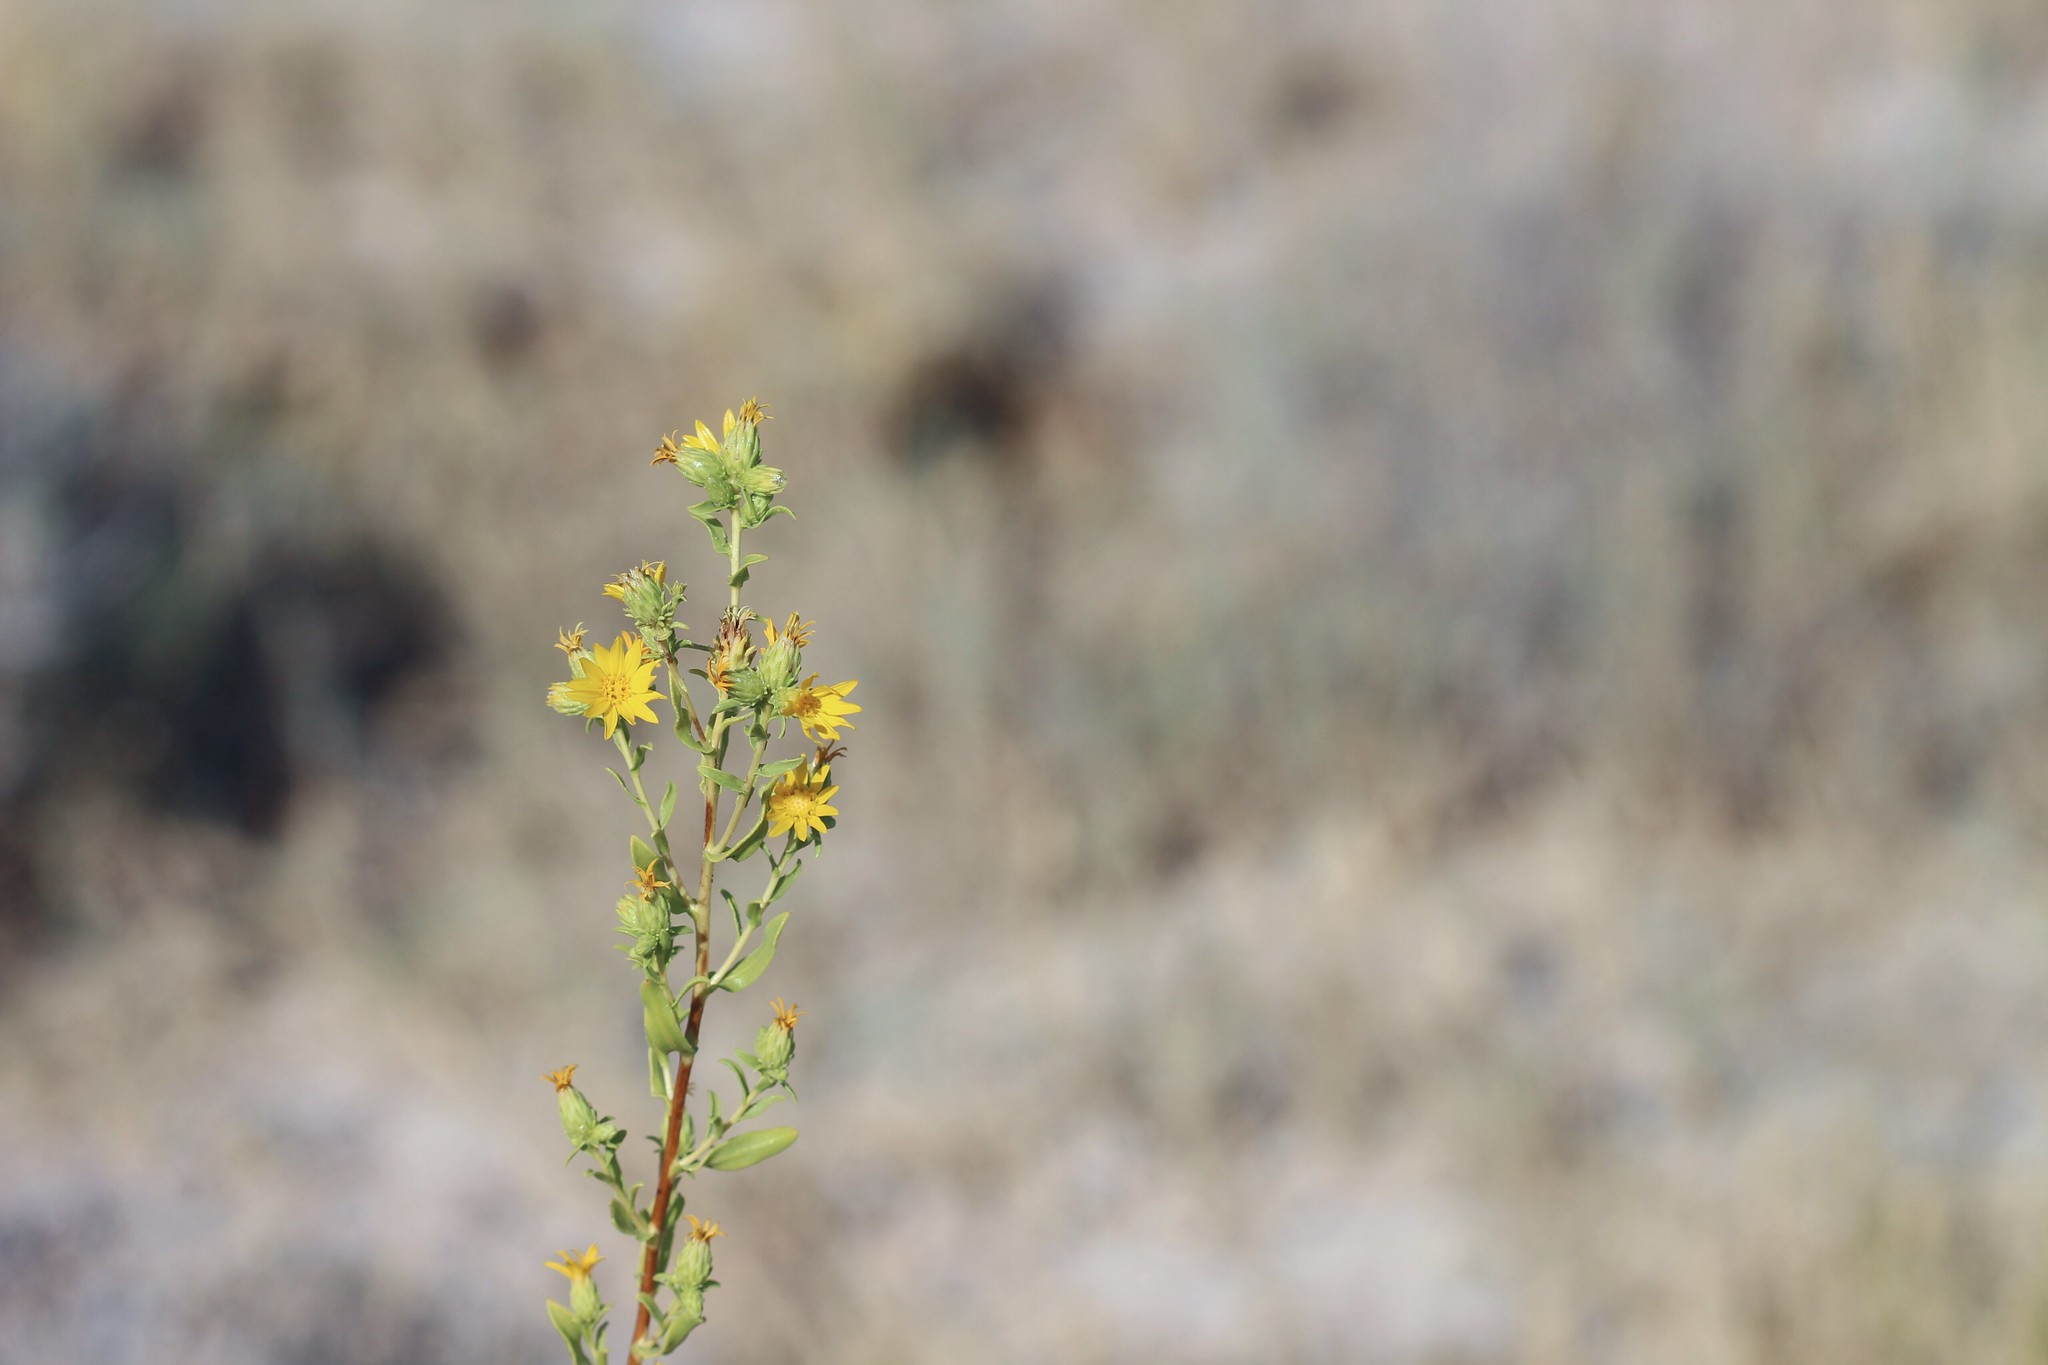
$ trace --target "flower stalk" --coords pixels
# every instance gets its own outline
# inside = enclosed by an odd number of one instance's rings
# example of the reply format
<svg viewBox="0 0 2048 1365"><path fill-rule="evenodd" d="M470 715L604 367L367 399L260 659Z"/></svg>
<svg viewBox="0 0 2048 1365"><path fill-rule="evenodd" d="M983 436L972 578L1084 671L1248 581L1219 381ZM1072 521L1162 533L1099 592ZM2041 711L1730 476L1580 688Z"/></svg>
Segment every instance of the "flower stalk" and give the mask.
<svg viewBox="0 0 2048 1365"><path fill-rule="evenodd" d="M853 680L821 688L800 667L814 627L792 614L780 630L743 604L743 590L765 555L742 551L748 534L781 513L782 472L761 462L760 427L768 415L750 399L716 436L701 422L689 437L663 439L652 463L672 466L706 496L689 508L725 562L727 600L712 641L694 642L678 617L688 592L661 561L642 561L604 587L633 627L608 645L586 646L582 624L557 636L572 676L549 689L549 706L609 738L622 763L611 771L648 826L628 841L634 867L616 909L622 951L641 974L638 989L648 1048L650 1091L664 1104L651 1201L640 1202L645 1182L629 1184L618 1154L626 1133L573 1086L573 1065L551 1073L566 1138L607 1194L612 1225L639 1243L636 1311L627 1362L655 1359L674 1351L704 1321L712 1239L721 1229L684 1210L686 1185L705 1173L745 1170L789 1148L796 1129L745 1127L776 1102L795 1097L789 1080L798 1010L778 999L750 1049L722 1059L740 1085L731 1106L708 1084L701 1122L690 1111L703 1018L710 996L753 987L772 963L790 913L768 914L837 822L836 786L825 786L840 730L851 728ZM674 711L671 733L695 771L704 809L693 877L687 877L670 838L679 788L670 780L656 802L644 774L660 727L654 706L665 700ZM549 1315L576 1365L606 1362L606 1314L590 1275L599 1258L595 1247L550 1265L571 1279L570 1304L549 1303ZM720 866L746 864L759 854L766 873L759 894L744 902L717 885ZM714 890L730 911L731 943L713 970ZM815 753L772 756L793 729L798 740L823 740ZM691 965L688 981L674 987L670 969L679 957ZM685 667L690 653L703 653L703 667ZM745 749L734 754L734 730L744 733Z"/></svg>

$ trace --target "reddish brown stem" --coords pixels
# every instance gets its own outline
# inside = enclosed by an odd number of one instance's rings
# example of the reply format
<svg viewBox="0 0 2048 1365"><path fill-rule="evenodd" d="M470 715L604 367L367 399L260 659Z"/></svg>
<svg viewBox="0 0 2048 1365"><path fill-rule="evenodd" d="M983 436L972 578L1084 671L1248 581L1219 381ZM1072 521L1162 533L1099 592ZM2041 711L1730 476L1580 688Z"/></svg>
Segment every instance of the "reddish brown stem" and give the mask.
<svg viewBox="0 0 2048 1365"><path fill-rule="evenodd" d="M645 1299L654 1293L673 1186L673 1165L676 1160L705 999L702 989L694 990L684 1032L687 1046L680 1057L667 1113L666 1127L651 1219L656 1235L645 1247L639 1287L640 1301L628 1353L628 1365L632 1362L631 1348L645 1338L652 1318ZM702 862L696 931L695 977L708 975L710 902L714 868L708 856ZM718 801L715 789L705 805L704 842L707 853L713 841Z"/></svg>

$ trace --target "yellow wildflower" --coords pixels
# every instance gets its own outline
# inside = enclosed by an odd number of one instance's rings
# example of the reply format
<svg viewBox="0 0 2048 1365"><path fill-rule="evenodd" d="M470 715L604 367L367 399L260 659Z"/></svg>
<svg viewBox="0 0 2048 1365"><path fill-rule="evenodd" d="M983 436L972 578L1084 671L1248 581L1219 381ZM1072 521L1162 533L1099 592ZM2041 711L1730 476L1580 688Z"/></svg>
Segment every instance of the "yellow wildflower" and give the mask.
<svg viewBox="0 0 2048 1365"><path fill-rule="evenodd" d="M826 785L829 773L829 764L813 769L808 761L781 777L771 792L768 800L769 835L780 836L792 830L800 841L824 830L823 818L836 816L838 812L830 803L839 787Z"/></svg>
<svg viewBox="0 0 2048 1365"><path fill-rule="evenodd" d="M604 1259L599 1253L597 1245L592 1243L586 1252L579 1254L571 1250L564 1250L558 1253L562 1261L546 1263L546 1268L555 1270L569 1278L572 1283L589 1280L594 1267Z"/></svg>
<svg viewBox="0 0 2048 1365"><path fill-rule="evenodd" d="M785 1032L793 1032L799 1018L804 1014L802 1010L792 1005L785 1005L784 1001L779 997L771 1002L775 1026Z"/></svg>
<svg viewBox="0 0 2048 1365"><path fill-rule="evenodd" d="M690 1240L707 1243L714 1238L723 1235L720 1225L714 1221L705 1221L692 1214L685 1213L684 1217L691 1225Z"/></svg>
<svg viewBox="0 0 2048 1365"><path fill-rule="evenodd" d="M596 646L583 665L583 675L562 685L565 698L584 704L588 714L604 719L607 739L613 736L620 721L644 720L653 723L658 719L647 704L660 696L650 685L656 668L654 660L646 656L641 639L622 633L612 646Z"/></svg>
<svg viewBox="0 0 2048 1365"><path fill-rule="evenodd" d="M577 1064L570 1064L556 1071L543 1074L542 1078L554 1085L558 1094L572 1087L574 1073L577 1068Z"/></svg>
<svg viewBox="0 0 2048 1365"><path fill-rule="evenodd" d="M830 742L837 739L840 728L854 728L846 716L862 711L861 707L845 700L858 684L857 679L823 687L816 686L817 674L812 674L784 706L781 714L797 719L806 735L813 740Z"/></svg>
<svg viewBox="0 0 2048 1365"><path fill-rule="evenodd" d="M579 622L573 630L558 630L558 640L555 647L571 657L582 649L586 632L583 623Z"/></svg>
<svg viewBox="0 0 2048 1365"><path fill-rule="evenodd" d="M815 621L809 622L801 621L797 613L791 612L779 633L772 619L764 622L764 633L770 647L780 640L786 640L798 649L809 645L816 625Z"/></svg>
<svg viewBox="0 0 2048 1365"><path fill-rule="evenodd" d="M602 590L603 595L621 601L625 599L629 578L636 572L658 583L665 583L665 562L651 562L643 561L637 570L630 570L617 576L612 582L604 586Z"/></svg>
<svg viewBox="0 0 2048 1365"><path fill-rule="evenodd" d="M646 867L638 869L634 878L627 883L629 889L636 890L641 900L652 900L660 889L671 887L673 884L658 879L658 865L651 861Z"/></svg>
<svg viewBox="0 0 2048 1365"><path fill-rule="evenodd" d="M720 441L700 419L695 424L695 433L684 436L680 443L680 447L696 449L711 454L716 454L720 448ZM729 435L733 423L731 412L727 412L726 430Z"/></svg>

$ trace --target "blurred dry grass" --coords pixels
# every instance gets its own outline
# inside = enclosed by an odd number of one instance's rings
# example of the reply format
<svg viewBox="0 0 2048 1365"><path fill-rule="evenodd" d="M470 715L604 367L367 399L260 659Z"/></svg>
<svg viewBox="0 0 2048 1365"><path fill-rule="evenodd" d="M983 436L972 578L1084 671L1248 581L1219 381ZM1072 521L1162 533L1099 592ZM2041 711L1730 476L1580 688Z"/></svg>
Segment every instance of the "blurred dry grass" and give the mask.
<svg viewBox="0 0 2048 1365"><path fill-rule="evenodd" d="M2048 21L2029 3L1286 3L477 3L0 0L0 1017L0 1362L552 1360L541 1258L597 1234L534 1073L576 1057L605 1105L640 1124L634 1016L605 943L623 817L590 746L538 706L554 626L602 614L594 585L626 561L695 551L645 454L660 432L758 391L801 521L778 524L763 605L820 617L825 671L864 679L844 826L776 973L808 1010L801 1145L767 1171L705 1187L701 1206L733 1230L701 1359L2012 1363L2048 1357L2046 1004L2048 458Z"/></svg>

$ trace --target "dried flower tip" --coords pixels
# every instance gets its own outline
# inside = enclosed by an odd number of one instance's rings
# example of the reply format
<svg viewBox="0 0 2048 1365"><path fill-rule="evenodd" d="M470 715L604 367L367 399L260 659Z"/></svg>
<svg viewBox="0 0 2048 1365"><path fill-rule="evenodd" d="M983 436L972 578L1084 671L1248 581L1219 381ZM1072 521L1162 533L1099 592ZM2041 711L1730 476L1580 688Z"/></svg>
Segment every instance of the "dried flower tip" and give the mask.
<svg viewBox="0 0 2048 1365"><path fill-rule="evenodd" d="M583 623L579 622L573 630L558 630L558 640L555 647L571 657L582 649L586 633Z"/></svg>
<svg viewBox="0 0 2048 1365"><path fill-rule="evenodd" d="M703 1221L694 1215L685 1213L684 1217L691 1225L690 1240L707 1243L716 1237L724 1235L718 1223L714 1221Z"/></svg>
<svg viewBox="0 0 2048 1365"><path fill-rule="evenodd" d="M739 411L739 421L757 424L771 418L757 398L751 397L744 402Z"/></svg>
<svg viewBox="0 0 2048 1365"><path fill-rule="evenodd" d="M570 1088L573 1084L573 1076L577 1068L577 1064L570 1064L556 1071L543 1073L542 1078L554 1085L558 1094Z"/></svg>
<svg viewBox="0 0 2048 1365"><path fill-rule="evenodd" d="M650 862L647 866L638 869L634 877L628 881L627 886L638 893L640 899L644 901L653 899L659 890L673 886L673 884L659 879L657 864Z"/></svg>
<svg viewBox="0 0 2048 1365"><path fill-rule="evenodd" d="M663 438L650 463L652 465L677 464L681 451L676 440L676 434L673 430Z"/></svg>
<svg viewBox="0 0 2048 1365"><path fill-rule="evenodd" d="M804 1011L792 1005L786 1005L780 997L771 1002L775 1027L785 1032L792 1032Z"/></svg>

